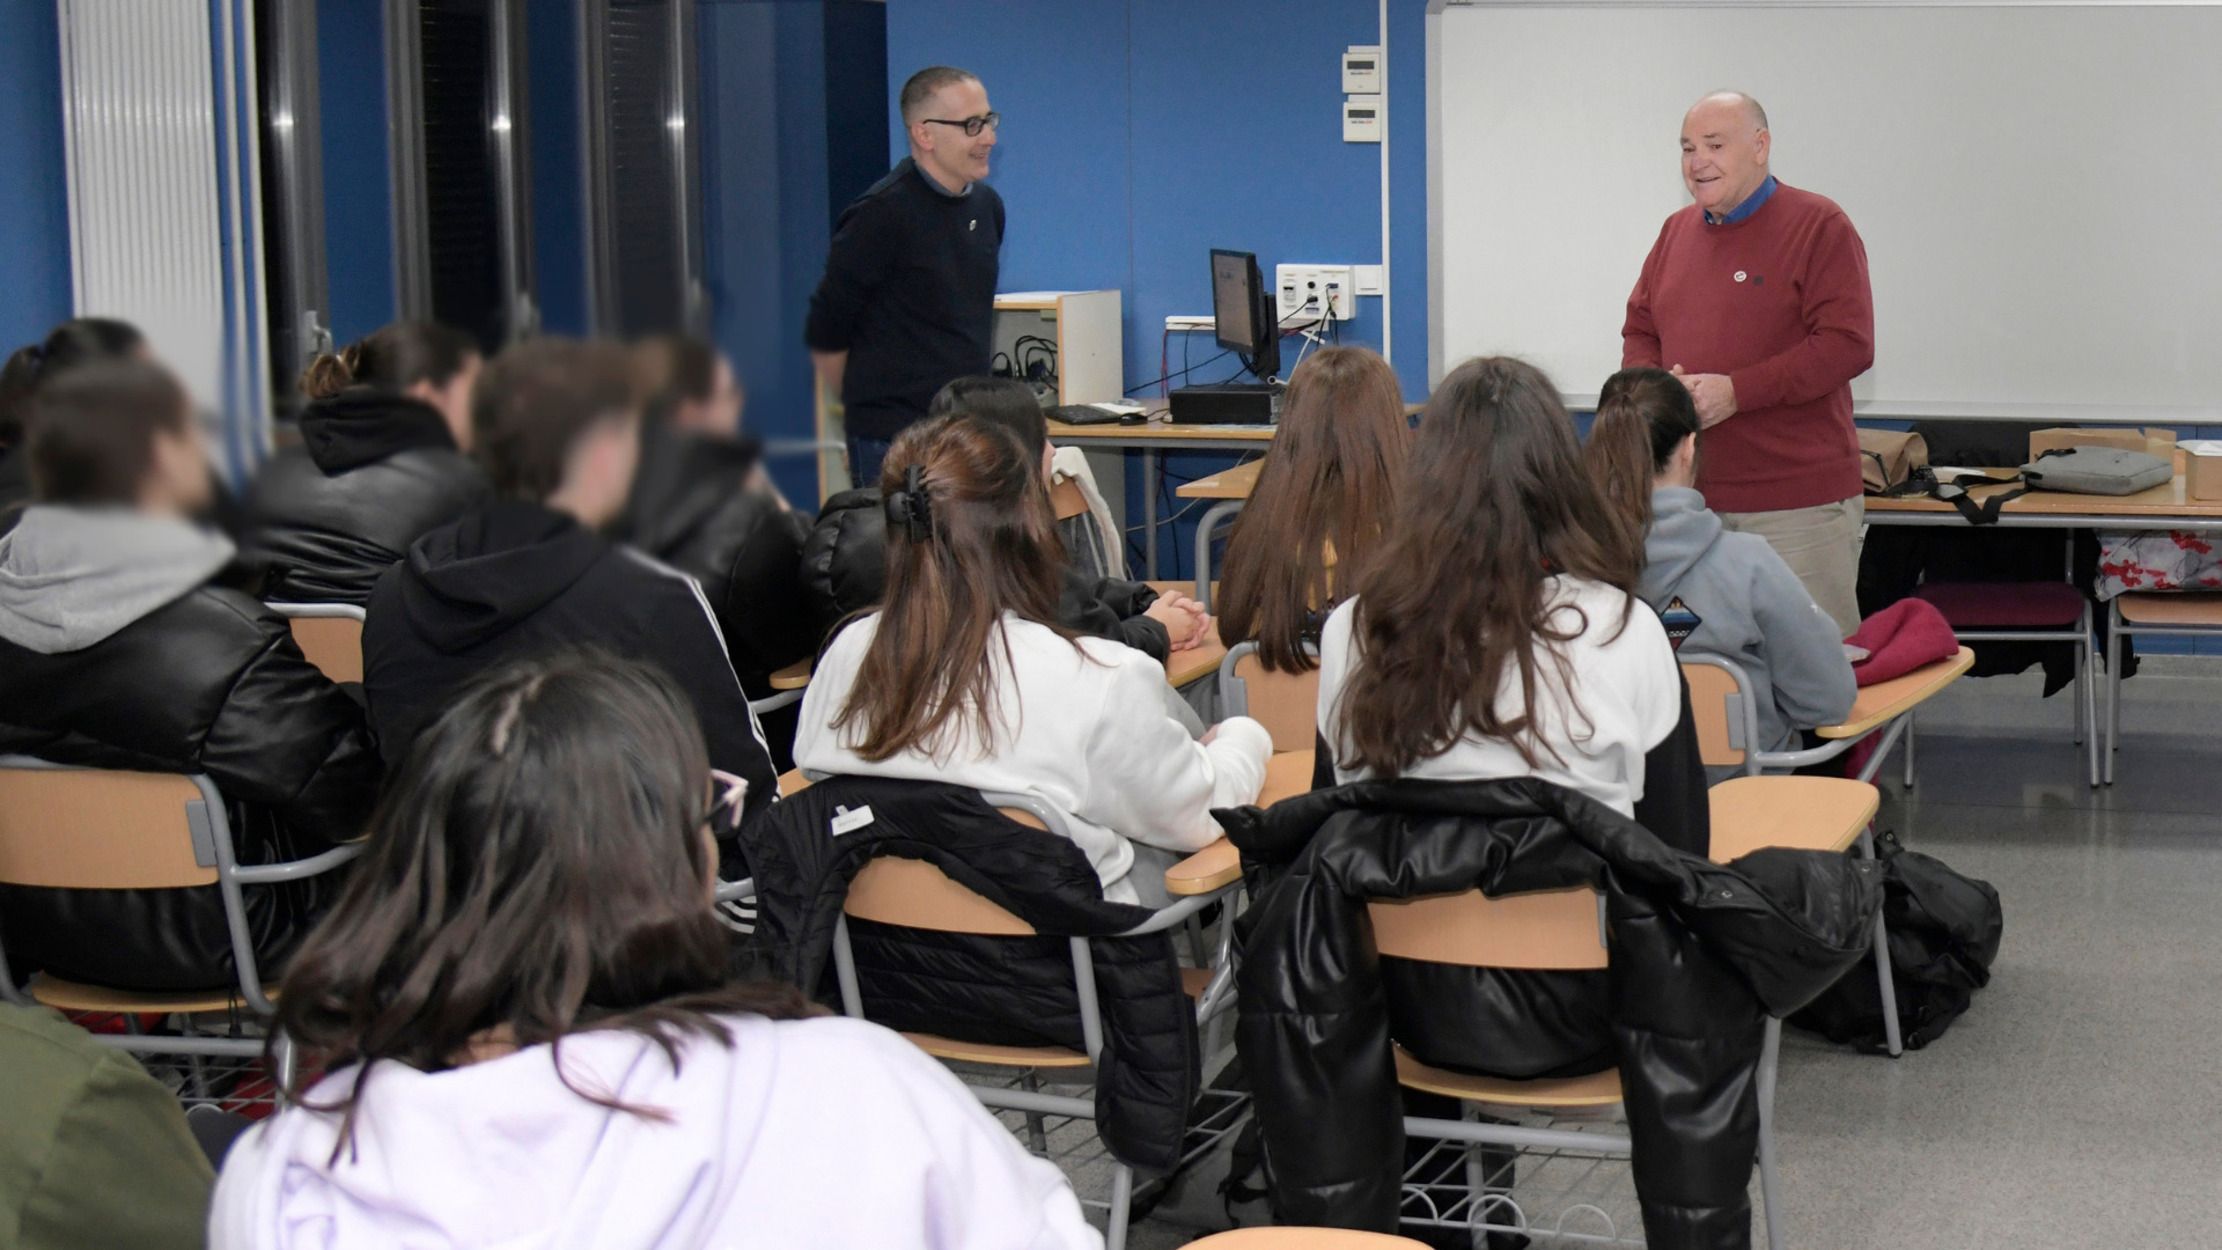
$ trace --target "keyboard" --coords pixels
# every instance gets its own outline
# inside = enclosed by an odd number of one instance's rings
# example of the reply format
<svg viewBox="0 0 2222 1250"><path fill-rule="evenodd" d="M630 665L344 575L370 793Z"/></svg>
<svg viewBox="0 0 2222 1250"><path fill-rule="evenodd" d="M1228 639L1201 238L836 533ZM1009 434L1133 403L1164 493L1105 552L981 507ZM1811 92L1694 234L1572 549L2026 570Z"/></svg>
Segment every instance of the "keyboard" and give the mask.
<svg viewBox="0 0 2222 1250"><path fill-rule="evenodd" d="M1046 416L1069 425L1082 426L1120 423L1127 414L1119 410L1090 404L1059 406L1049 409ZM1131 409L1133 416L1140 417L1144 410L1138 404Z"/></svg>

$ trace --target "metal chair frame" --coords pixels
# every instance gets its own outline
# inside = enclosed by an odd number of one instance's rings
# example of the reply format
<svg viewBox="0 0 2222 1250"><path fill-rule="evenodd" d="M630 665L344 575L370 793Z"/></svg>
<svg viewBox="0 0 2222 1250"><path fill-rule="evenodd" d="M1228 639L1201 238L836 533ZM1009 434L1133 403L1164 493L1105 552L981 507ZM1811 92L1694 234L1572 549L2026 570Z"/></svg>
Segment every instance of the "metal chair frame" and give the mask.
<svg viewBox="0 0 2222 1250"><path fill-rule="evenodd" d="M2114 781L2115 756L2120 744L2122 638L2126 635L2147 635L2189 637L2222 637L2222 625L2134 623L2127 620L2121 615L2118 597L2108 601L2108 637L2105 662L2107 677L2104 733L2106 748L2103 752L2102 783L2111 786ZM2188 592L2195 595L2205 592Z"/></svg>
<svg viewBox="0 0 2222 1250"><path fill-rule="evenodd" d="M1023 1113L1028 1119L1028 1136L1038 1151L1043 1140L1042 1116L1093 1122L1096 1113L1093 1099L1041 1092L1031 1069L1023 1069L1020 1087L964 1083L990 1109ZM1092 1067L1099 1060L1105 1035L1088 937L1068 938L1081 1020L1084 1052ZM1233 1006L1232 923L1222 925L1218 964L1196 1007L1199 1026L1207 1026ZM1131 937L1178 930L1211 903L1230 896L1239 886L1239 881L1209 893L1183 897L1156 911L1148 921L1114 936ZM844 1015L869 1019L862 998L845 911L837 920L833 941L833 959ZM1133 1169L1114 1158L1112 1192L1107 1206L1106 1250L1123 1250L1134 1187ZM1070 837L1069 825L1063 813L1035 796L983 791L980 796L994 808L1022 810L1040 821L1052 835ZM1217 1126L1215 1136L1232 1131L1238 1115Z"/></svg>
<svg viewBox="0 0 2222 1250"><path fill-rule="evenodd" d="M199 797L186 803L184 815L193 844L196 864L215 870L235 965L237 998L258 1017L268 1023L275 1011L265 992L246 916L243 887L304 881L336 869L360 856L361 844L341 845L304 859L265 865L242 866L237 862L227 808L213 779L205 774L182 775L199 791ZM104 1044L135 1053L252 1058L262 1055L265 1043L257 1038L179 1036L95 1035ZM96 772L111 771L57 763L29 756L0 756L0 770L44 772ZM273 1024L269 1048L278 1060L280 1089L290 1087L295 1062L291 1045ZM35 979L29 995L22 992L0 948L0 996L21 1006L36 1002Z"/></svg>

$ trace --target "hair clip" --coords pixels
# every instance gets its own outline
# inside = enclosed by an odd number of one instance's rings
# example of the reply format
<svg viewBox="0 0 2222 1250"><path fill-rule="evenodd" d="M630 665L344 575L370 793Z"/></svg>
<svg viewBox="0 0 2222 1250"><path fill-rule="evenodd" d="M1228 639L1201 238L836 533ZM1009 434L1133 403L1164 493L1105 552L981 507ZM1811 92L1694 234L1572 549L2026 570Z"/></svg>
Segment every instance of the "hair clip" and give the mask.
<svg viewBox="0 0 2222 1250"><path fill-rule="evenodd" d="M912 464L904 470L904 483L901 488L889 494L884 501L885 514L890 524L902 527L910 541L924 543L932 536L932 511L930 497L924 489L921 467Z"/></svg>

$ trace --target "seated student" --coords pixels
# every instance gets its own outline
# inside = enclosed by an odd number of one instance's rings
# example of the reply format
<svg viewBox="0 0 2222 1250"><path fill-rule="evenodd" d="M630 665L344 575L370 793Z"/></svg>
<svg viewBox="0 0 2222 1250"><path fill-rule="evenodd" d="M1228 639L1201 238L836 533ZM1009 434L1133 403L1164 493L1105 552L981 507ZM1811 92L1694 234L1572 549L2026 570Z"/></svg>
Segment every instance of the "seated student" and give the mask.
<svg viewBox="0 0 2222 1250"><path fill-rule="evenodd" d="M157 364L120 359L79 366L41 384L33 404L27 453L38 500L0 542L0 751L95 767L209 774L226 798L239 859L252 864L313 854L327 843L362 836L381 772L359 706L302 656L284 619L223 582L235 553L229 541L186 520L206 505L209 475L199 430L180 384ZM42 967L57 977L137 990L198 990L232 985L232 948L217 885L175 890L87 891L0 887L0 920L17 974ZM305 928L323 886L252 886L243 891L260 956L272 970Z"/></svg>
<svg viewBox="0 0 2222 1250"><path fill-rule="evenodd" d="M1351 587L1381 544L1381 535L1406 467L1412 435L1397 377L1385 359L1363 348L1328 347L1296 367L1283 402L1279 431L1228 541L1218 602L1222 641L1230 647L1256 640L1260 663L1271 672L1302 672L1315 667L1303 648L1316 640L1325 614L1336 602L1335 586Z"/></svg>
<svg viewBox="0 0 2222 1250"><path fill-rule="evenodd" d="M1700 425L1694 403L1681 380L1659 369L1639 368L1617 372L1605 384L1584 456L1607 501L1645 531L1645 562L1637 592L1663 619L1679 657L1721 657L1740 667L1754 689L1762 750L1797 749L1800 730L1843 721L1858 692L1836 623L1816 605L1798 578L1767 542L1755 535L1727 532L1695 487Z"/></svg>
<svg viewBox="0 0 2222 1250"><path fill-rule="evenodd" d="M1164 664L1172 652L1202 644L1211 620L1194 598L1176 591L1161 595L1145 583L1113 578L1089 579L1060 555L1057 622L1078 633L1123 643ZM885 592L887 531L880 490L846 492L829 501L806 555L806 573L819 599L822 624L828 628L849 614L879 605ZM972 415L1009 431L1039 463L1045 484L1049 481L1051 456L1044 415L1030 388L1012 379L970 377L954 380L937 393L930 406L930 416Z"/></svg>
<svg viewBox="0 0 2222 1250"><path fill-rule="evenodd" d="M473 446L498 499L421 537L377 582L369 600L364 632L365 692L380 751L391 768L466 680L496 663L589 644L653 663L673 677L692 699L716 766L749 780L751 810L775 799L777 776L706 599L692 578L598 535L624 508L637 461L640 413L631 352L618 345L543 338L514 346L486 367L473 394Z"/></svg>
<svg viewBox="0 0 2222 1250"><path fill-rule="evenodd" d="M757 697L769 692L769 674L810 655L821 637L804 597L799 564L809 519L793 511L763 474L760 442L741 433L743 392L727 359L709 344L693 338L667 337L646 342L640 347L652 394L641 436L640 464L628 506L611 528L610 535L698 579L709 599L744 687Z"/></svg>
<svg viewBox="0 0 2222 1250"><path fill-rule="evenodd" d="M1321 638L1319 728L1333 755L1338 783L1373 776L1473 780L1534 777L1575 790L1630 816L1646 794L1646 754L1666 742L1682 721L1680 675L1661 620L1634 596L1641 548L1631 524L1607 505L1582 466L1572 424L1548 378L1522 361L1491 357L1462 364L1437 388L1419 428L1406 481L1381 544L1356 589L1329 617ZM1645 821L1665 842L1704 853L1701 839Z"/></svg>
<svg viewBox="0 0 2222 1250"><path fill-rule="evenodd" d="M103 1044L49 1009L0 1003L0 1129L0 1229L12 1250L88 1250L128 1246L138 1250L202 1250L214 1172L171 1091L148 1074L128 1053Z"/></svg>
<svg viewBox="0 0 2222 1250"><path fill-rule="evenodd" d="M301 954L279 1000L280 1022L308 1059L295 1102L236 1142L215 1189L209 1242L229 1250L425 1245L690 1250L710 1246L1066 1249L1100 1245L1056 1166L1031 1157L946 1069L896 1034L865 1022L824 1016L790 985L728 983L726 943L712 913L712 823L730 820L730 781L712 772L686 696L657 668L597 654L510 663L460 689L404 761L347 893Z"/></svg>
<svg viewBox="0 0 2222 1250"><path fill-rule="evenodd" d="M317 357L300 382L310 402L297 421L302 445L281 451L262 468L247 495L249 527L241 545L248 559L265 573L264 596L273 601L363 604L378 576L400 559L416 537L484 503L490 491L483 474L470 459L470 395L482 362L475 341L461 331L425 322L398 322L336 352Z"/></svg>
<svg viewBox="0 0 2222 1250"><path fill-rule="evenodd" d="M1255 720L1232 718L1198 740L1169 712L1162 666L1133 648L1073 634L1057 622L1058 575L1048 499L1037 457L1002 430L976 418L930 418L899 435L882 470L888 493L889 579L885 607L851 622L827 646L805 697L794 757L808 774L894 777L1037 795L1073 819L1074 830L1112 901L1162 903L1162 868L1220 836L1209 809L1252 801L1262 787L1271 738Z"/></svg>
<svg viewBox="0 0 2222 1250"><path fill-rule="evenodd" d="M6 526L12 513L31 500L26 458L11 451L20 444L20 430L27 404L42 383L82 364L119 359L154 361L151 347L135 325L110 318L88 317L62 322L43 341L18 349L0 369L0 527ZM246 518L238 499L210 465L208 498L200 507L203 514L226 534L235 537L243 532Z"/></svg>

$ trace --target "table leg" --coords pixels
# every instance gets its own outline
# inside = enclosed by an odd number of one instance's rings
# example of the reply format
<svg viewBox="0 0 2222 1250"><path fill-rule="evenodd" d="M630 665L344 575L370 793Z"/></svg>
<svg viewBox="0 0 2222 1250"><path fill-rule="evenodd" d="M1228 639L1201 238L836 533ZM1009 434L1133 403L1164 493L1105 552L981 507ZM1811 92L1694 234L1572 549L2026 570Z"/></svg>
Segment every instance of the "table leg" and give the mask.
<svg viewBox="0 0 2222 1250"><path fill-rule="evenodd" d="M1144 448L1141 452L1145 492L1144 511L1145 533L1145 567L1143 580L1155 580L1158 574L1158 493L1161 487L1161 468L1156 450Z"/></svg>

